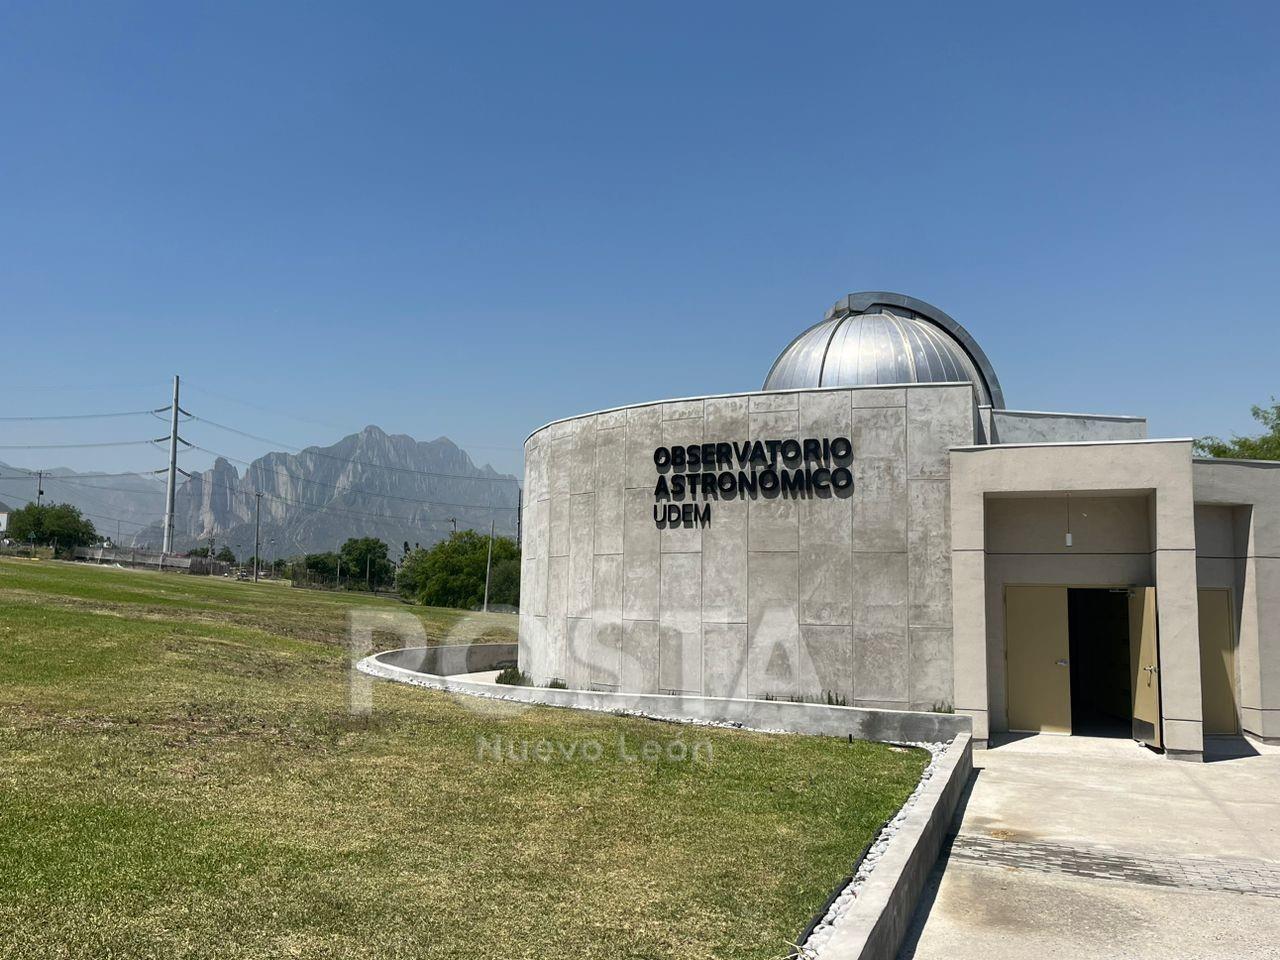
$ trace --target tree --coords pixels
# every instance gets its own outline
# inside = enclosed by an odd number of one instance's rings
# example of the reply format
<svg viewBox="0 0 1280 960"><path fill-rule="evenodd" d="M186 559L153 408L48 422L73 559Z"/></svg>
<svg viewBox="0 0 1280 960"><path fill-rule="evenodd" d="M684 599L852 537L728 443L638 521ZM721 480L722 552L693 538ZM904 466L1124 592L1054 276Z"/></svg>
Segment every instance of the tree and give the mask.
<svg viewBox="0 0 1280 960"><path fill-rule="evenodd" d="M395 568L388 558L389 549L386 543L374 537L349 538L339 550L343 568L352 583L365 583L371 589L390 584L394 577Z"/></svg>
<svg viewBox="0 0 1280 960"><path fill-rule="evenodd" d="M423 604L468 609L478 608L483 604L489 537L467 529L427 549L414 549L403 563L396 585L402 594ZM493 543L493 564L489 599L491 605L517 606L519 601L520 551L513 539L498 536Z"/></svg>
<svg viewBox="0 0 1280 960"><path fill-rule="evenodd" d="M1234 436L1229 440L1211 436L1201 438L1195 441L1195 448L1198 453L1217 458L1253 459L1258 460L1280 460L1280 403L1272 396L1270 408L1256 405L1251 408L1253 418L1267 428L1265 432L1253 437Z"/></svg>
<svg viewBox="0 0 1280 960"><path fill-rule="evenodd" d="M21 542L33 542L40 545L55 544L59 547L70 548L90 544L99 539L93 524L75 507L68 504L56 504L40 505L30 503L10 514L9 535L13 540Z"/></svg>
<svg viewBox="0 0 1280 960"><path fill-rule="evenodd" d="M313 581L317 580L326 582L337 581L339 555L333 552L307 554L301 558L300 564L308 578Z"/></svg>
<svg viewBox="0 0 1280 960"><path fill-rule="evenodd" d="M187 554L189 557L204 558L209 557L209 546L203 546L190 549Z"/></svg>
<svg viewBox="0 0 1280 960"><path fill-rule="evenodd" d="M218 561L229 564L236 564L236 558L234 552L227 546L223 546L217 553L214 558Z"/></svg>

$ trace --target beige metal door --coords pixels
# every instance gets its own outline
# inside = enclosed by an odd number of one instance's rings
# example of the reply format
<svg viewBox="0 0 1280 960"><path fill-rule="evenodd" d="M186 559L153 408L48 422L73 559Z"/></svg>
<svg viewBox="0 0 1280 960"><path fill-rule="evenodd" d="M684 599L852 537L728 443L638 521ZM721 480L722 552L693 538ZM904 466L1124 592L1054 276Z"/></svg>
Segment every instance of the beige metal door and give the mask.
<svg viewBox="0 0 1280 960"><path fill-rule="evenodd" d="M1155 587L1140 587L1132 590L1129 597L1130 632L1131 687L1133 698L1133 738L1155 748L1162 747L1161 707Z"/></svg>
<svg viewBox="0 0 1280 960"><path fill-rule="evenodd" d="M1061 587L1026 586L1007 586L1005 594L1005 621L1009 727L1011 731L1062 733L1071 733L1071 717L1067 588Z"/></svg>
<svg viewBox="0 0 1280 960"><path fill-rule="evenodd" d="M1234 654L1234 631L1229 589L1208 588L1198 591L1203 730L1207 734L1234 734L1239 733Z"/></svg>

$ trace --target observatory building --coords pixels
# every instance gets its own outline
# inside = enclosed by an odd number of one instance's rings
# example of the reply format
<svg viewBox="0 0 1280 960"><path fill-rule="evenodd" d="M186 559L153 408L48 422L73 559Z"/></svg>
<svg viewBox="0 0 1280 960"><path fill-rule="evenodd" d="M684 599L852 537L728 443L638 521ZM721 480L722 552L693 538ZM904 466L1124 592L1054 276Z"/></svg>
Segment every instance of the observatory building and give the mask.
<svg viewBox="0 0 1280 960"><path fill-rule="evenodd" d="M1009 410L991 362L968 331L943 311L906 295L872 291L845 297L780 352L758 392L654 401L557 420L526 440L519 659L535 683L604 691L804 700L897 710L951 711L971 717L977 744L998 732L1113 733L1141 740L1175 758L1200 759L1206 736L1241 734L1280 743L1280 463L1197 459L1190 438L1149 439L1143 417Z"/></svg>

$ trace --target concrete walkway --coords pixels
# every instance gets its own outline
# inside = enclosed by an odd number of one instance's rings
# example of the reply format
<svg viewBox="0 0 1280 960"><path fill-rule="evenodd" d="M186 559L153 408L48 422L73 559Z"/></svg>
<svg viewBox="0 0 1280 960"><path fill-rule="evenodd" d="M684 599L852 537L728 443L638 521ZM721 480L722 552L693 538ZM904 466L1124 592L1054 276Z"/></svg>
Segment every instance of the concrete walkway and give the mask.
<svg viewBox="0 0 1280 960"><path fill-rule="evenodd" d="M1079 960L1280 958L1280 748L1247 744L1241 740L1213 742L1207 764L1169 761L1125 739L1036 736L1014 740L974 754L976 776L953 841L926 888L901 956L921 960L993 960L1008 957Z"/></svg>

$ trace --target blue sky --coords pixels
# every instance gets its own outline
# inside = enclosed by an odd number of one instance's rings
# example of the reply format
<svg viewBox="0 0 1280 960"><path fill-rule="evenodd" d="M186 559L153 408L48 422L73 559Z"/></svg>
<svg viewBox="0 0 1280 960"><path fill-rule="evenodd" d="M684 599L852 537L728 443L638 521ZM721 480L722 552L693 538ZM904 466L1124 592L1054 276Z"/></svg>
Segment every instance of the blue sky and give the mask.
<svg viewBox="0 0 1280 960"><path fill-rule="evenodd" d="M424 439L447 434L500 469L518 471L523 436L546 420L631 401L758 388L776 352L845 292L891 289L932 301L966 325L987 350L1012 408L1148 414L1153 436L1251 430L1248 406L1278 393L1280 8L1273 4L459 4L5 3L0 6L0 310L5 338L0 417L161 407L175 371L191 384L183 404L195 413L297 445L331 441L370 422ZM165 431L160 423L131 420L0 425L0 443L134 440ZM0 452L13 465L114 469L160 467L160 451L128 448ZM250 458L269 446L192 423L188 435L210 448Z"/></svg>

